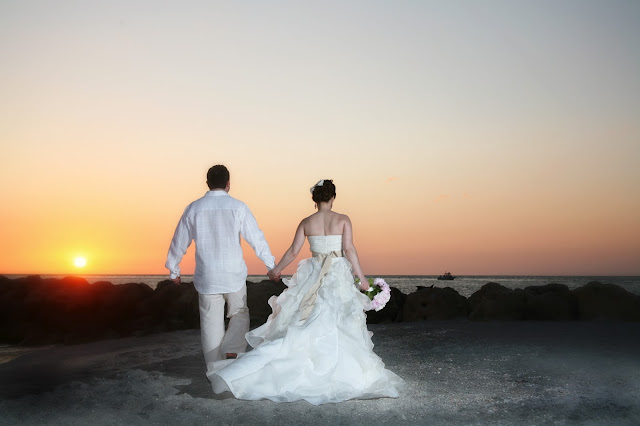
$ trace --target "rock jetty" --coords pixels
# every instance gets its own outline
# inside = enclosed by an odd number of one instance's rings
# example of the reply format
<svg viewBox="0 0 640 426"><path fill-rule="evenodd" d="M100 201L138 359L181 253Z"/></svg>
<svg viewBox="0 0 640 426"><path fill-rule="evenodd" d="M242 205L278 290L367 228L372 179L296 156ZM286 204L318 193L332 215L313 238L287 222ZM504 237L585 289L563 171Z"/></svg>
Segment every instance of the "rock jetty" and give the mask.
<svg viewBox="0 0 640 426"><path fill-rule="evenodd" d="M74 344L105 339L187 329L199 328L198 295L192 283L175 284L168 280L160 281L154 290L142 282L117 285L104 281L91 284L81 278L46 279L36 276L12 279L0 275L0 342L20 345ZM567 286L554 283L520 289L509 289L497 283L487 283L467 299L451 288L422 287L407 296L392 286L391 299L383 310L367 312L368 324L467 318L474 321L505 320L547 320L551 321L596 320L640 321L640 297L616 285L590 281L585 286L570 290ZM264 323L271 311L268 301L270 297L278 295L285 289L284 284L266 280L259 283L247 282L249 308L252 328Z"/></svg>

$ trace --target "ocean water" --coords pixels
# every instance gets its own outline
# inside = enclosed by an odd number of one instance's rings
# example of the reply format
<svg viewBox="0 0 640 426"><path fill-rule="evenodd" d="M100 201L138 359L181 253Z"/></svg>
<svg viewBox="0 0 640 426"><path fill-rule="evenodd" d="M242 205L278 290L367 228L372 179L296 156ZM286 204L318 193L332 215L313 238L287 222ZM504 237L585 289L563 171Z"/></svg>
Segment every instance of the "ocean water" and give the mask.
<svg viewBox="0 0 640 426"><path fill-rule="evenodd" d="M418 286L451 287L463 296L468 297L488 282L495 282L512 289L543 285L551 283L565 284L571 289L582 286L592 281L615 284L620 286L632 293L640 295L640 276L460 276L451 281L443 281L437 280L437 276L430 276L384 275L379 277L384 279L389 285L397 288L407 295L417 290ZM87 275L83 277L89 282L108 281L114 284L135 283L145 283L152 288L156 287L158 282L167 279L167 275ZM268 279L266 275L250 275L247 281L258 282ZM61 278L66 275L41 275L42 278ZM192 276L186 275L181 277L184 282L189 282L193 280ZM23 277L26 275L4 275L9 278Z"/></svg>

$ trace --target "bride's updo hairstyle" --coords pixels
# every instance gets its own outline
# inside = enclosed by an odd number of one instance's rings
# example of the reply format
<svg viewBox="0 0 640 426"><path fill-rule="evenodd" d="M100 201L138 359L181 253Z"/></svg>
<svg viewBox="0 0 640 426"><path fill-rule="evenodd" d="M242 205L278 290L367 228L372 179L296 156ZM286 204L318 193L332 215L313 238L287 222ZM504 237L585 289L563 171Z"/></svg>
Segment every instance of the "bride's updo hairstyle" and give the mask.
<svg viewBox="0 0 640 426"><path fill-rule="evenodd" d="M336 196L336 190L335 186L331 180L326 179L320 181L315 185L311 189L312 196L312 200L316 203L328 202L331 198Z"/></svg>

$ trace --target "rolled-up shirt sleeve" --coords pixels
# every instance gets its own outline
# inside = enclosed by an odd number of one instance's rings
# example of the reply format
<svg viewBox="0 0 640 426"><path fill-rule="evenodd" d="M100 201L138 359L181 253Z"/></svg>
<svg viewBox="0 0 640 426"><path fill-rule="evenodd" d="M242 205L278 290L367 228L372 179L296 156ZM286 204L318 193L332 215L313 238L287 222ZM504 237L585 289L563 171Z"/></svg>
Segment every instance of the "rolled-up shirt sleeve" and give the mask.
<svg viewBox="0 0 640 426"><path fill-rule="evenodd" d="M170 245L165 266L170 272L170 278L174 279L180 275L180 263L193 239L189 229L190 229L187 216L187 211L185 211L182 216L177 226Z"/></svg>
<svg viewBox="0 0 640 426"><path fill-rule="evenodd" d="M258 257L266 266L270 270L275 267L275 258L271 253L269 246L265 239L264 234L260 229L255 218L247 206L246 208L241 230L242 236L252 248Z"/></svg>

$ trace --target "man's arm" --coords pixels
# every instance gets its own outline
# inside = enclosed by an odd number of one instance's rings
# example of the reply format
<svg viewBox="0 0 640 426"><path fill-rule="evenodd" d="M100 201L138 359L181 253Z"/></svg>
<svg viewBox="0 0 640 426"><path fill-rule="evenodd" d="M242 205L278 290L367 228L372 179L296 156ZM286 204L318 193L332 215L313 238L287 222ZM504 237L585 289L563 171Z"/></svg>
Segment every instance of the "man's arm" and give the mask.
<svg viewBox="0 0 640 426"><path fill-rule="evenodd" d="M275 266L275 258L271 253L269 246L265 239L264 234L259 228L255 218L247 206L245 213L245 216L242 225L241 232L242 236L248 243L263 262L269 270L273 269Z"/></svg>
<svg viewBox="0 0 640 426"><path fill-rule="evenodd" d="M180 282L180 263L183 257L191 243L192 239L188 224L186 210L180 220L177 226L170 245L165 266L170 272L170 279L179 284Z"/></svg>

